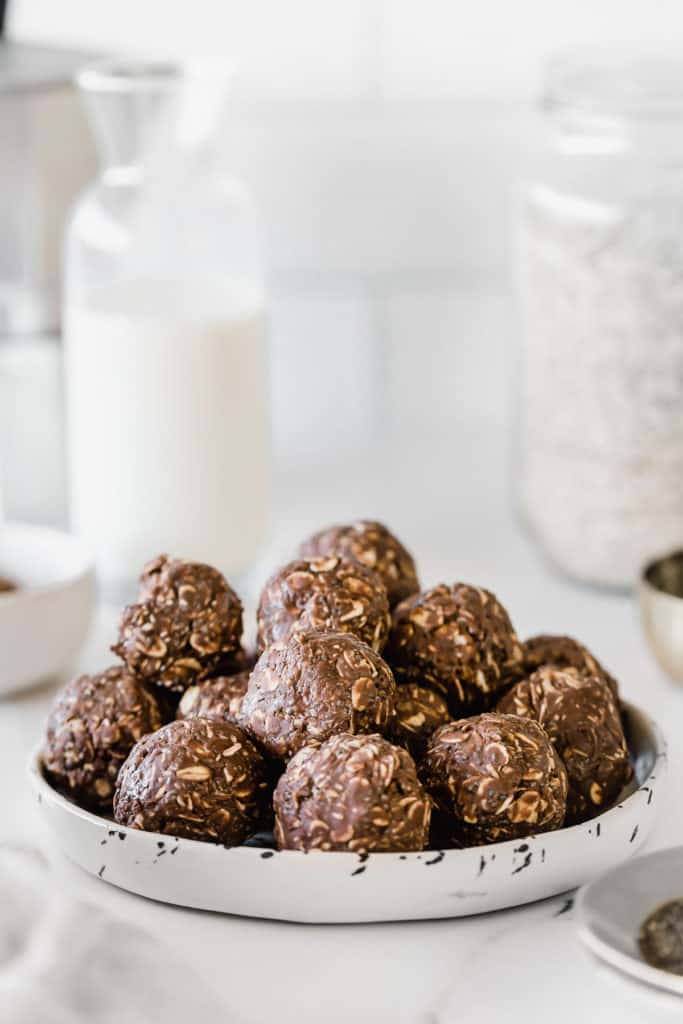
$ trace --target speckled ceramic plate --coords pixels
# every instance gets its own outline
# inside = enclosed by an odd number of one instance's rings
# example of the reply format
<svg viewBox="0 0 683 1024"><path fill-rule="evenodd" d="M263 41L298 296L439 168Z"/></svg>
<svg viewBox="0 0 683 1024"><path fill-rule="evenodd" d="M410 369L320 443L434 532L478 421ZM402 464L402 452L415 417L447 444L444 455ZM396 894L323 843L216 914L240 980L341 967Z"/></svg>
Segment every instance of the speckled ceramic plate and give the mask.
<svg viewBox="0 0 683 1024"><path fill-rule="evenodd" d="M401 854L300 853L248 846L227 849L219 846L129 829L80 809L49 786L41 772L37 754L29 765L32 784L56 842L70 859L104 881L149 898L183 906L254 917L317 923L390 921L455 917L487 912L533 901L575 888L629 858L639 850L651 830L658 807L657 791L666 767L666 746L656 725L642 712L628 704L624 713L636 777L615 806L590 822L526 839L467 849Z"/></svg>
<svg viewBox="0 0 683 1024"><path fill-rule="evenodd" d="M583 888L578 895L576 903L576 920L580 936L589 949L605 962L645 983L683 995L683 977L649 965L641 957L638 946L638 936L642 922L655 909L670 900L683 897L683 847L679 846L647 855L618 866Z"/></svg>

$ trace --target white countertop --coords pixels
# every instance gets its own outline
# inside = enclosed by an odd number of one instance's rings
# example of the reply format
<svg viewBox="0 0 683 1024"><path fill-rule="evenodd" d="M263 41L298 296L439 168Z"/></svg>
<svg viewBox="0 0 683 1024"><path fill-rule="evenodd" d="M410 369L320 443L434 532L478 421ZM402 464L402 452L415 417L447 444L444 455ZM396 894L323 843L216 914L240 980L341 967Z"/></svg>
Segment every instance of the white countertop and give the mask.
<svg viewBox="0 0 683 1024"><path fill-rule="evenodd" d="M579 943L565 896L520 909L454 921L358 926L308 926L240 919L155 904L101 883L53 855L61 884L71 891L159 934L220 993L238 1021L343 1022L447 1021L482 1024L489 1021L574 1023L579 1019L624 1024L681 1020L679 1000L638 986L592 960ZM567 632L586 642L619 678L625 698L647 706L671 740L670 780L680 778L683 765L683 693L663 678L643 644L635 606L630 598L577 587L552 572L511 514L504 469L505 435L473 425L456 444L397 445L370 453L366 465L353 464L281 477L276 488L273 561L284 559L296 540L316 525L362 513L387 518L418 556L423 582L460 578L492 587L506 604L521 636L537 632ZM38 741L55 682L0 702L0 840L50 846L26 783L23 768L29 751ZM95 669L106 664L115 621L112 611L102 610L78 668ZM649 849L683 843L683 804L664 802Z"/></svg>

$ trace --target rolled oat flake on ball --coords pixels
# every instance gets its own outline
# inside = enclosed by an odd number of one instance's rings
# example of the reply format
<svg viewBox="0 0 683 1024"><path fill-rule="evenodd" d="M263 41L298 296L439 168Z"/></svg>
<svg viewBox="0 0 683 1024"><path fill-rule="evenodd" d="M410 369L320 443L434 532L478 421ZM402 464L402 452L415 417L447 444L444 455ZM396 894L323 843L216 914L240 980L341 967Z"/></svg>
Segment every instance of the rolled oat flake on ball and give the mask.
<svg viewBox="0 0 683 1024"><path fill-rule="evenodd" d="M421 781L435 802L435 825L438 833L457 846L472 846L518 838L559 828L565 817L567 790L566 770L544 730L535 721L498 713L486 713L442 725L430 738L419 772Z"/></svg>
<svg viewBox="0 0 683 1024"><path fill-rule="evenodd" d="M408 753L378 735L361 735L340 734L330 738L320 747L305 747L290 761L275 790L274 805L276 815L275 836L279 849L334 851L350 851L356 853L418 851L423 849L428 839L431 804L418 780L414 762Z"/></svg>
<svg viewBox="0 0 683 1024"><path fill-rule="evenodd" d="M386 587L377 573L356 562L333 555L326 557L294 560L278 570L267 582L262 592L257 613L258 646L261 651L271 644L287 640L294 632L311 631L351 632L379 652L384 648L390 625L389 606Z"/></svg>
<svg viewBox="0 0 683 1024"><path fill-rule="evenodd" d="M495 596L485 589L461 583L450 585L443 584L407 599L394 609L392 628L385 655L395 674L398 683L416 683L429 686L444 696L454 716L488 707L499 690L519 676L522 662L522 649L507 613Z"/></svg>
<svg viewBox="0 0 683 1024"><path fill-rule="evenodd" d="M377 652L352 633L296 633L286 642L276 643L267 648L255 666L240 711L240 723L269 755L286 760L307 744L320 744L336 733L392 733L395 721L396 686L390 669Z"/></svg>
<svg viewBox="0 0 683 1024"><path fill-rule="evenodd" d="M120 824L143 830L232 846L240 844L255 831L263 813L267 787L265 764L259 752L239 728L231 723L199 718L190 718L170 723L155 733L145 737L133 748L119 775L114 802L114 817Z"/></svg>
<svg viewBox="0 0 683 1024"><path fill-rule="evenodd" d="M181 692L189 685L216 672L224 661L239 652L242 629L242 606L240 600L221 574L211 566L175 559L163 555L146 565L141 578L141 589L138 602L125 608L120 621L118 641L112 648L135 674L156 684Z"/></svg>
<svg viewBox="0 0 683 1024"><path fill-rule="evenodd" d="M240 725L240 712L243 700L247 691L250 675L248 670L235 675L212 678L190 687L184 693L178 706L176 718L206 718L230 722Z"/></svg>
<svg viewBox="0 0 683 1024"><path fill-rule="evenodd" d="M322 557L337 555L352 559L377 572L386 586L391 608L420 589L414 558L395 536L380 522L368 520L359 520L349 524L333 526L316 533L301 545L300 555L306 558Z"/></svg>
<svg viewBox="0 0 683 1024"><path fill-rule="evenodd" d="M606 681L615 698L618 699L618 685L616 679L604 668L587 647L571 637L562 635L537 635L526 640L522 646L525 673L530 674L545 665L561 669L572 668L587 675L601 677Z"/></svg>
<svg viewBox="0 0 683 1024"><path fill-rule="evenodd" d="M397 742L406 748L417 760L423 755L429 738L436 728L450 720L451 717L446 700L432 689L416 684L404 684L397 687L396 722L394 734Z"/></svg>
<svg viewBox="0 0 683 1024"><path fill-rule="evenodd" d="M576 824L606 810L617 798L632 775L628 749L616 703L608 684L603 677L585 675L577 669L561 670L546 666L533 673L528 679L520 681L498 702L497 711L535 720L544 728L566 767L569 785L566 824Z"/></svg>
<svg viewBox="0 0 683 1024"><path fill-rule="evenodd" d="M145 735L159 729L162 723L158 703L150 691L122 666L115 666L97 674L80 676L68 684L57 694L48 717L46 737L42 753L42 761L46 777L83 807L105 811L111 808L115 785L120 768L136 742Z"/></svg>

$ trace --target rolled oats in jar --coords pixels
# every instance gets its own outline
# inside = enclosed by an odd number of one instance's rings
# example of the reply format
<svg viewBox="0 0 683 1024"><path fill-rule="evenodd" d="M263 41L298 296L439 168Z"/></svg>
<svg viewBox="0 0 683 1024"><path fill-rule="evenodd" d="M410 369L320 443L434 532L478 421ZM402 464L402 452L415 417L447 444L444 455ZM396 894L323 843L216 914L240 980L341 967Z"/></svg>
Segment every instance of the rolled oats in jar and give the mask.
<svg viewBox="0 0 683 1024"><path fill-rule="evenodd" d="M522 497L526 517L549 556L568 573L587 581L616 586L629 585L651 550L683 543L683 70L665 61L591 54L556 61L549 72L545 103L548 141L542 168L525 190L519 209L518 251L525 340Z"/></svg>

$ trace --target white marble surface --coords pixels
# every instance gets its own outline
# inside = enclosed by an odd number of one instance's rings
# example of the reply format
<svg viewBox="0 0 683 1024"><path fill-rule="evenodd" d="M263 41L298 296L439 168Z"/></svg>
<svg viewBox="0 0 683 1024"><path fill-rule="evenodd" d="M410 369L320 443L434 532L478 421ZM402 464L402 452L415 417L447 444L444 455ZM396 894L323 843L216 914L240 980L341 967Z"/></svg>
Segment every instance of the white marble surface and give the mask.
<svg viewBox="0 0 683 1024"><path fill-rule="evenodd" d="M672 997L642 988L594 962L580 945L565 898L560 897L522 909L456 921L364 926L300 926L232 918L158 905L117 890L81 873L52 852L62 887L160 935L206 980L240 1021L263 1021L474 1022L492 1021L574 1023L577 1019L624 1024L680 1020L681 1004ZM387 518L417 553L424 582L458 578L479 582L496 590L509 609L521 635L542 631L566 631L584 640L620 678L626 698L648 706L667 734L671 744L670 791L675 791L682 765L683 692L662 678L644 646L632 599L579 588L556 575L543 561L512 516L506 470L507 432L471 420L454 437L424 437L420 444L395 436L387 447L370 449L363 460L284 475L277 481L272 561L283 558L300 536L323 521L366 513ZM39 737L54 683L0 703L0 839L49 845L24 779L24 761ZM679 800L667 808L662 813L649 849L683 843L683 807ZM80 663L85 669L102 666L113 627L112 614L103 611Z"/></svg>

